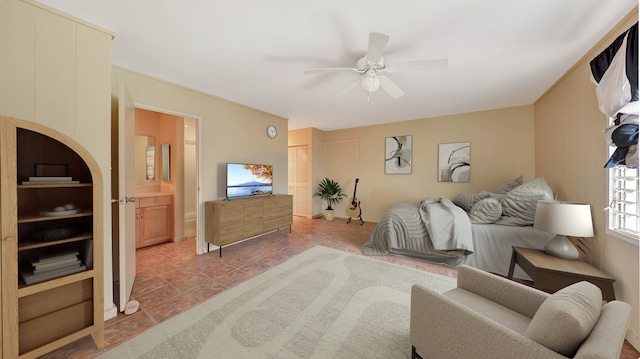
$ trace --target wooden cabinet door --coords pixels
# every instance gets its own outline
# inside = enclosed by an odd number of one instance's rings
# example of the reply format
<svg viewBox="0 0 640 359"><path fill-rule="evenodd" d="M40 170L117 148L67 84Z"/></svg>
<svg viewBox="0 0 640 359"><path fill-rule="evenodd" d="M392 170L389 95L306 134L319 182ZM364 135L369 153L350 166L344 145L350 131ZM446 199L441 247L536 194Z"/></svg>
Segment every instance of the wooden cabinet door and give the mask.
<svg viewBox="0 0 640 359"><path fill-rule="evenodd" d="M170 239L170 210L169 206L165 205L163 206L158 206L142 208L140 223L141 223L140 244L142 246L159 243Z"/></svg>
<svg viewBox="0 0 640 359"><path fill-rule="evenodd" d="M244 238L244 207L243 202L239 201L234 202L222 203L216 203L214 206L214 212L218 211L219 213L213 215L217 218L217 223L214 224L214 244L220 246L235 242Z"/></svg>
<svg viewBox="0 0 640 359"><path fill-rule="evenodd" d="M246 238L255 236L261 234L263 231L263 201L259 200L255 200L251 201L244 202L243 224L244 230L244 237Z"/></svg>
<svg viewBox="0 0 640 359"><path fill-rule="evenodd" d="M265 199L264 201L263 230L273 230L292 225L292 208L293 196L287 195L281 195Z"/></svg>

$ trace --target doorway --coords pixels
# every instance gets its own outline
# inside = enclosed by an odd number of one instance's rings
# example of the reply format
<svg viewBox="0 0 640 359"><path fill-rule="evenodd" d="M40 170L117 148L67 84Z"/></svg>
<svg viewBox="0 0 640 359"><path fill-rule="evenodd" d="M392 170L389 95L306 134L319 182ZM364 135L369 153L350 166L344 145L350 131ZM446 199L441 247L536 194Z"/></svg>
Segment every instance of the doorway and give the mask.
<svg viewBox="0 0 640 359"><path fill-rule="evenodd" d="M134 142L140 142L139 146L134 146L130 154L135 167L132 171L126 170L126 174L135 184L134 197L138 197L137 204L157 193L159 198L164 198L168 195L172 197L167 216L172 223L167 240L179 242L189 239L194 241L193 250L200 254L202 245L198 241L199 227L198 223L199 183L199 158L198 139L200 120L197 116L178 113L143 105L133 104L133 114L130 121L133 126L124 126L135 138ZM135 253L138 243L134 247L123 244L121 236L113 236L114 302L121 312L129 299L124 299L123 293L129 293L136 272ZM144 228L160 226L150 225L151 216L145 216ZM136 208L135 217L143 219L143 213ZM114 163L120 173L124 164ZM118 233L119 224L115 223L113 233ZM136 237L140 236L136 219ZM133 256L133 261L123 259ZM113 215L114 221L119 216ZM127 249L122 253L121 247ZM123 268L122 263L128 268Z"/></svg>

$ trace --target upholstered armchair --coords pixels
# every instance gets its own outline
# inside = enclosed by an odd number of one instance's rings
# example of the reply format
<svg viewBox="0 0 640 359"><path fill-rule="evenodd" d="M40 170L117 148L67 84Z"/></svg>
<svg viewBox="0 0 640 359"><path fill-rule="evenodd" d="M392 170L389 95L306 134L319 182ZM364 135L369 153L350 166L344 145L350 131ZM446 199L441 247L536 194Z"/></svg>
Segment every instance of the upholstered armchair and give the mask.
<svg viewBox="0 0 640 359"><path fill-rule="evenodd" d="M457 287L441 294L418 284L412 286L411 299L410 337L414 358L435 359L477 359L481 358L502 359L524 358L529 359L577 358L586 359L615 359L619 357L629 321L631 308L628 304L620 301L610 301L603 306L601 290L589 282L576 283L553 294L549 294L505 278L463 265L459 267Z"/></svg>

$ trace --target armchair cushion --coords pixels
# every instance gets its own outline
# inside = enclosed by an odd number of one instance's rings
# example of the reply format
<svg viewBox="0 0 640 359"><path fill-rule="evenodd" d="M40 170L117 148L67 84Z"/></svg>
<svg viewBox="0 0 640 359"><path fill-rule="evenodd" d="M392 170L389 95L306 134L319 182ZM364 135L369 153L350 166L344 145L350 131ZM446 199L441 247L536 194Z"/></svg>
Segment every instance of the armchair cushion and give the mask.
<svg viewBox="0 0 640 359"><path fill-rule="evenodd" d="M567 357L573 357L579 347L589 334L598 320L602 306L602 295L600 289L591 283L583 281L564 288L548 297L542 304L532 319L525 333L527 337Z"/></svg>

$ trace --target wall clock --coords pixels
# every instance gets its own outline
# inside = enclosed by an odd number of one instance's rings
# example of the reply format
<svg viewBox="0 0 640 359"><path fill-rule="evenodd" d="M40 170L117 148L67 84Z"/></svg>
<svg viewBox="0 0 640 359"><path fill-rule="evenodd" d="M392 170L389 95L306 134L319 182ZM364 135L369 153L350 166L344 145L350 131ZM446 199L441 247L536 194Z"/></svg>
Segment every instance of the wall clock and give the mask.
<svg viewBox="0 0 640 359"><path fill-rule="evenodd" d="M275 138L277 135L277 129L274 125L270 125L266 127L266 132L269 138Z"/></svg>

